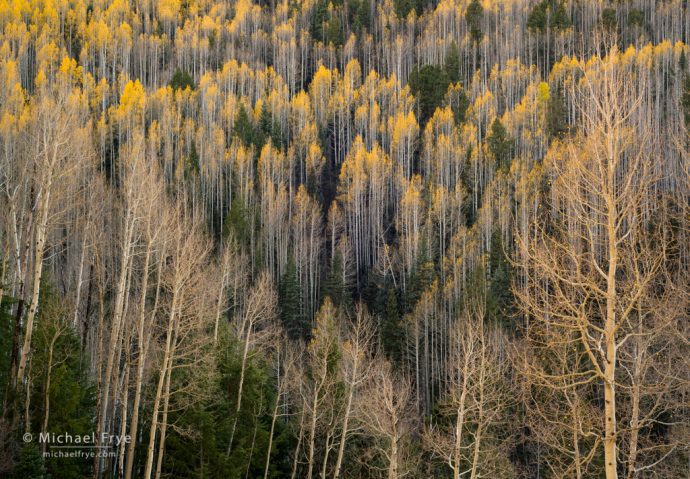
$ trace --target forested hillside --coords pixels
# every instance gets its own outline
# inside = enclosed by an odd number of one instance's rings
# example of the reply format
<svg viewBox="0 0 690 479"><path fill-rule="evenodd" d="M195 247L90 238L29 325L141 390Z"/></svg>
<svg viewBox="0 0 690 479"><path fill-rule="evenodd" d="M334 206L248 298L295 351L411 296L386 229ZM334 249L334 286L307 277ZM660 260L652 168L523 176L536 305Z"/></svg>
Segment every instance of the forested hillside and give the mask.
<svg viewBox="0 0 690 479"><path fill-rule="evenodd" d="M0 478L385 478L683 478L690 474L690 133L690 7L685 0L330 0L0 0ZM100 457L58 457L46 434L93 435ZM107 435L132 438L116 444Z"/></svg>

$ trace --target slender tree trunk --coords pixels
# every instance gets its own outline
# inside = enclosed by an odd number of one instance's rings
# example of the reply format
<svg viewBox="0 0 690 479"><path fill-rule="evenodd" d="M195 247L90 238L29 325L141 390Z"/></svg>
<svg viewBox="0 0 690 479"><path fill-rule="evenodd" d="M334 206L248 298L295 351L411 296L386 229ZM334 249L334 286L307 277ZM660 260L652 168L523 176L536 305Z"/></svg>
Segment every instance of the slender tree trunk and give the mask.
<svg viewBox="0 0 690 479"><path fill-rule="evenodd" d="M130 210L125 217L125 228L121 252L122 256L121 267L119 274L115 305L108 344L107 358L105 374L103 378L101 395L99 399L99 416L96 433L98 440L103 432L106 420L110 395L110 386L115 360L123 313L131 260L132 239L134 232L134 223L133 214ZM95 458L94 477L100 477L101 471L102 460Z"/></svg>
<svg viewBox="0 0 690 479"><path fill-rule="evenodd" d="M138 427L139 410L144 369L148 347L148 342L145 338L146 294L148 287L148 270L150 259L150 248L147 248L144 260L144 275L142 279L142 289L141 294L138 326L139 356L137 359L137 371L135 381L135 387L130 428L131 441L128 445L127 458L124 473L124 479L131 479L137 439ZM160 268L159 270L159 281L160 279Z"/></svg>
<svg viewBox="0 0 690 479"><path fill-rule="evenodd" d="M354 386L350 386L348 393L345 409L343 414L342 429L334 473L334 479L338 479L340 476L340 472L342 465L347 437L350 417L354 392ZM352 376L356 378L357 372L356 366Z"/></svg>
<svg viewBox="0 0 690 479"><path fill-rule="evenodd" d="M264 479L268 479L269 468L270 464L272 449L274 432L280 404L280 394L278 394L273 410L272 415L268 446L267 449L266 459L264 473Z"/></svg>
<svg viewBox="0 0 690 479"><path fill-rule="evenodd" d="M231 452L239 414L241 408L244 382L246 369L246 364L248 356L251 333L253 326L253 321L249 321L247 328L243 350L239 383L238 387L237 400L235 411L235 416L234 418L228 445L226 452L226 456L229 456Z"/></svg>
<svg viewBox="0 0 690 479"><path fill-rule="evenodd" d="M168 326L166 334L166 343L162 363L163 367L158 380L156 395L153 402L152 417L149 434L149 443L147 449L147 459L145 468L144 479L150 479L153 467L153 461L156 438L156 433L158 426L158 418L163 389L167 374L167 366L171 353L173 329L176 312L177 302L177 291L174 291L171 303L170 314L168 320Z"/></svg>
<svg viewBox="0 0 690 479"><path fill-rule="evenodd" d="M635 369L633 373L634 383L632 386L631 395L632 406L630 427L629 450L627 464L627 470L626 479L633 479L635 475L635 468L637 460L639 440L640 418L640 397L641 393L640 388L640 375L642 359L642 354L638 347L636 350Z"/></svg>
<svg viewBox="0 0 690 479"><path fill-rule="evenodd" d="M299 457L301 445L304 435L304 413L302 412L300 419L300 427L298 436L298 440L295 449L295 454L293 460L292 470L291 475L291 479L295 479L297 471L297 467L299 462Z"/></svg>
<svg viewBox="0 0 690 479"><path fill-rule="evenodd" d="M48 217L50 202L50 197L52 178L52 174L48 173L48 179L40 206L40 220L36 227L36 232L33 275L32 286L32 295L26 320L24 340L21 352L17 376L18 385L22 383L31 346L33 325L37 310L40 294L40 285L42 273Z"/></svg>
<svg viewBox="0 0 690 479"><path fill-rule="evenodd" d="M155 479L160 479L162 467L162 463L165 450L165 445L167 429L167 424L169 405L171 383L172 365L174 356L175 344L177 340L177 332L174 337L170 357L168 361L164 393L161 427L156 469L155 475Z"/></svg>
<svg viewBox="0 0 690 479"><path fill-rule="evenodd" d="M313 470L315 450L315 442L316 428L317 416L318 400L319 390L317 389L314 394L312 404L311 414L310 418L309 437L308 462L308 471L306 477L307 479L311 479Z"/></svg>
<svg viewBox="0 0 690 479"><path fill-rule="evenodd" d="M616 278L618 257L616 229L617 212L615 202L615 164L613 158L617 157L612 154L609 158L608 175L607 215L608 255L609 259L607 277L606 308L606 318L604 330L605 346L604 391L605 432L604 443L605 467L606 479L617 479L617 455L615 377L616 363L616 301L617 297L616 286Z"/></svg>
<svg viewBox="0 0 690 479"><path fill-rule="evenodd" d="M120 437L125 437L127 430L127 416L128 406L129 390L128 383L129 385L130 366L129 353L128 351L125 361L125 374L123 382L123 390L122 413L121 422ZM124 473L124 468L125 452L127 448L127 444L120 444L119 449L118 468L119 466L119 477L122 477Z"/></svg>
<svg viewBox="0 0 690 479"><path fill-rule="evenodd" d="M458 407L457 412L454 450L453 453L454 460L453 471L453 479L460 479L460 472L462 457L461 451L462 443L462 434L464 426L466 393L465 381L464 379L463 390L460 397L460 403Z"/></svg>
<svg viewBox="0 0 690 479"><path fill-rule="evenodd" d="M50 397L51 377L53 362L54 347L56 342L59 337L59 331L56 331L52 339L49 347L48 356L47 373L44 396L45 409L43 422L41 431L47 433L48 429L50 410ZM41 450L42 456L46 451L47 444L44 440L41 444Z"/></svg>

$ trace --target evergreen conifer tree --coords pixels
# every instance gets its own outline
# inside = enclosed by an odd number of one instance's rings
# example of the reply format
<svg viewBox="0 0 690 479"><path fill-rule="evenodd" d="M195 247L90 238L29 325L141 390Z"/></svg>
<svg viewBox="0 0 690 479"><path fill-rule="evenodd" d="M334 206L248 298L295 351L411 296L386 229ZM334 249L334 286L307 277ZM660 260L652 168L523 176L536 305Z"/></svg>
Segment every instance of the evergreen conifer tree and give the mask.
<svg viewBox="0 0 690 479"><path fill-rule="evenodd" d="M289 255L285 271L280 280L278 289L280 316L285 330L290 338L294 340L299 339L305 339L309 337L310 331L309 322L303 316L301 312L301 288L298 280L295 262L293 256Z"/></svg>

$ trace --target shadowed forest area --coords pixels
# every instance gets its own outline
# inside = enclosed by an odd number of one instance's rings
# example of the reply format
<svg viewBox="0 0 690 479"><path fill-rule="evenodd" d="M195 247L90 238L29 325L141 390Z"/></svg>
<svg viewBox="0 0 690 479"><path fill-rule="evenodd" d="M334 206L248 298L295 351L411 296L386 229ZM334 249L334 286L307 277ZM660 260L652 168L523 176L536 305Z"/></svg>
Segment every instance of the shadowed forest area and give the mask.
<svg viewBox="0 0 690 479"><path fill-rule="evenodd" d="M675 479L690 475L690 7L686 0L0 0L0 478L230 478ZM84 456L58 457L61 445L50 435L93 436Z"/></svg>

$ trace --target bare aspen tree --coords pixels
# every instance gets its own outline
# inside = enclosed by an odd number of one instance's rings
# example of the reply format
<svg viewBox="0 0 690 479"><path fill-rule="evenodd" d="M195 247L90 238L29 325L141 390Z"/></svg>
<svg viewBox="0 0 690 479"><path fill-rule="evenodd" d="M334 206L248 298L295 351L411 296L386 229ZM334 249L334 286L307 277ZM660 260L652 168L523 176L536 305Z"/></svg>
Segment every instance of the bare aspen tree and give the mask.
<svg viewBox="0 0 690 479"><path fill-rule="evenodd" d="M266 347L276 333L274 323L277 311L277 295L272 281L268 275L264 273L250 291L244 309L236 320L236 331L237 337L241 342L241 360L240 375L236 398L235 412L226 454L229 455L232 449L233 441L243 397L243 391L246 369L251 357L260 352L262 348Z"/></svg>
<svg viewBox="0 0 690 479"><path fill-rule="evenodd" d="M53 369L68 359L65 355L60 361L55 361L56 345L57 341L67 332L68 328L65 323L64 318L60 317L63 313L59 307L52 311L43 311L42 315L50 316L50 324L45 324L45 334L49 333L49 337L44 338L48 348L47 355L47 360L45 376L44 397L44 413L41 427L41 431L45 433L49 432L49 423L51 408L50 402L51 382ZM41 445L41 452L45 454L47 445L44 441Z"/></svg>
<svg viewBox="0 0 690 479"><path fill-rule="evenodd" d="M451 469L455 479L466 476L471 478L486 477L507 477L513 473L507 459L507 453L511 445L511 431L503 429L507 427L506 415L509 408L514 405L508 383L510 379L510 364L506 348L507 340L495 326L486 325L484 298L472 299L463 316L457 319L450 332L449 356L446 363L446 389L439 402L439 416L451 418L450 426L445 428L433 423L425 433L425 442L430 450L441 457Z"/></svg>
<svg viewBox="0 0 690 479"><path fill-rule="evenodd" d="M280 412L290 392L290 388L294 386L295 378L299 374L298 365L303 359L303 352L292 344L284 343L279 342L274 354L276 365L276 397L271 416L271 424L269 432L269 440L267 448L265 465L264 470L264 479L268 479L273 448L273 443L276 423L279 417L286 414Z"/></svg>
<svg viewBox="0 0 690 479"><path fill-rule="evenodd" d="M375 453L383 457L386 463L386 478L391 479L397 479L406 476L409 468L414 462L410 446L410 436L414 428L415 421L414 417L413 392L410 381L395 374L390 364L384 360L378 360L373 367L371 385L367 392L367 406L364 410L364 424L368 432L373 438L375 442Z"/></svg>
<svg viewBox="0 0 690 479"><path fill-rule="evenodd" d="M139 137L133 140L121 157L122 163L122 180L123 184L121 201L120 220L118 240L119 266L115 288L115 298L106 349L105 366L99 391L98 405L99 409L97 427L97 437L100 437L109 416L110 396L114 370L116 366L116 359L119 355L125 312L125 308L129 295L128 284L129 286L133 259L136 254L135 247L142 208L146 208L151 199L147 194L152 191L147 187L153 178L151 170L147 167L143 149L143 139ZM103 460L96 460L98 474L103 464Z"/></svg>
<svg viewBox="0 0 690 479"><path fill-rule="evenodd" d="M548 329L551 342L545 350L576 347L585 354L587 361L577 361L579 369L569 368L561 374L549 373L552 387L574 386L588 383L597 384L603 392L603 409L600 439L603 446L604 468L607 479L617 478L621 469L618 459L623 458L627 470L635 471L640 458L626 451L630 428L622 419L628 415L623 407L631 396L629 385L643 380L633 364L646 352L638 351L630 355L629 347L652 346L648 341L656 335L655 322L650 320L646 302L657 288L669 294L677 289L681 277L668 268L667 254L672 250L671 230L659 199L666 196L652 167L655 149L647 126L634 122L644 99L644 78L622 62L620 53L614 48L606 58L596 60L584 70L578 89L582 131L548 158L549 175L552 179L550 215L533 225L531 240L520 234L519 241L527 253L525 263L530 272L529 291L515 289L521 308L529 317L528 338L534 338L532 331ZM681 321L678 311L661 321L669 327ZM668 395L659 394L657 401L668 401ZM635 447L634 433L629 444ZM658 312L670 310L657 307ZM640 430L633 421L632 428Z"/></svg>
<svg viewBox="0 0 690 479"><path fill-rule="evenodd" d="M600 447L600 417L595 405L586 399L594 393L591 383L573 384L570 380L570 371L580 369L587 360L586 353L577 348L579 339L574 333L569 340L562 338L555 340L545 330L537 334L536 327L532 331L531 342L538 338L542 341L536 348L534 341L530 350L518 347L514 353L515 364L523 379L520 390L520 397L525 409L526 423L531 433L538 437L541 463L555 476L582 478L597 471L593 461ZM548 348L548 362L544 358L541 348Z"/></svg>
<svg viewBox="0 0 690 479"><path fill-rule="evenodd" d="M345 387L345 402L343 406L337 455L333 475L334 479L340 477L348 437L354 432L351 424L354 418L361 418L361 412L363 405L362 390L370 377L376 333L376 329L373 324L373 320L362 304L361 304L356 307L355 317L347 332L342 348L342 357L341 366L343 370L342 376ZM357 429L362 428L358 424Z"/></svg>
<svg viewBox="0 0 690 479"><path fill-rule="evenodd" d="M229 236L226 240L223 249L222 255L219 262L220 273L219 288L217 298L214 331L214 344L218 339L219 325L222 315L227 313L228 307L228 300L227 296L228 288L231 288L233 300L236 300L243 288L246 278L246 262L235 242L233 237Z"/></svg>
<svg viewBox="0 0 690 479"><path fill-rule="evenodd" d="M169 232L166 261L166 271L163 278L165 288L168 292L167 316L164 321L165 335L159 374L153 403L146 463L144 477L151 478L158 430L160 428L159 446L156 467L156 477L160 476L166 437L168 408L170 401L171 375L177 359L176 355L189 329L189 321L199 323L198 316L193 312L194 306L190 306L189 302L195 290L194 285L199 277L199 273L206 264L206 259L211 247L199 232L199 227L189 215L182 199L167 211L172 217L169 221L174 225Z"/></svg>
<svg viewBox="0 0 690 479"><path fill-rule="evenodd" d="M33 264L30 282L31 294L24 329L24 336L17 371L18 384L22 382L31 347L31 339L38 305L46 242L51 222L55 217L56 198L60 188L66 188L71 179L76 176L88 157L88 139L83 117L76 101L67 94L63 93L53 97L48 94L38 99L34 107L35 118L28 138L32 176L35 183L32 188L33 194L31 209L32 250Z"/></svg>
<svg viewBox="0 0 690 479"><path fill-rule="evenodd" d="M156 178L148 178L151 180L146 189L150 195L143 206L141 213L141 232L143 255L141 266L141 277L139 287L139 301L135 310L136 316L136 346L138 351L134 381L134 394L132 406L132 414L129 426L129 435L136 439L138 431L141 399L144 382L144 372L147 362L154 322L157 313L158 303L165 250L163 243L165 233L163 229L172 225L165 223L166 215L159 215L165 201L163 187ZM132 440L127 447L127 456L124 471L125 479L131 478L135 452L136 440ZM149 282L151 275L156 280L152 305L148 308L147 303L151 299L149 295Z"/></svg>
<svg viewBox="0 0 690 479"><path fill-rule="evenodd" d="M324 459L321 464L323 468L327 467L327 458L334 445L335 437L335 431L334 422L339 401L335 397L335 388L339 381L341 353L339 344L341 333L338 323L338 314L330 299L327 297L316 316L316 326L313 332L313 336L307 347L307 360L302 378L303 382L300 388L300 392L303 414L306 455L306 477L313 478L313 472L318 466L317 451L320 447L324 449ZM296 455L296 459L300 457L301 452L298 448Z"/></svg>

